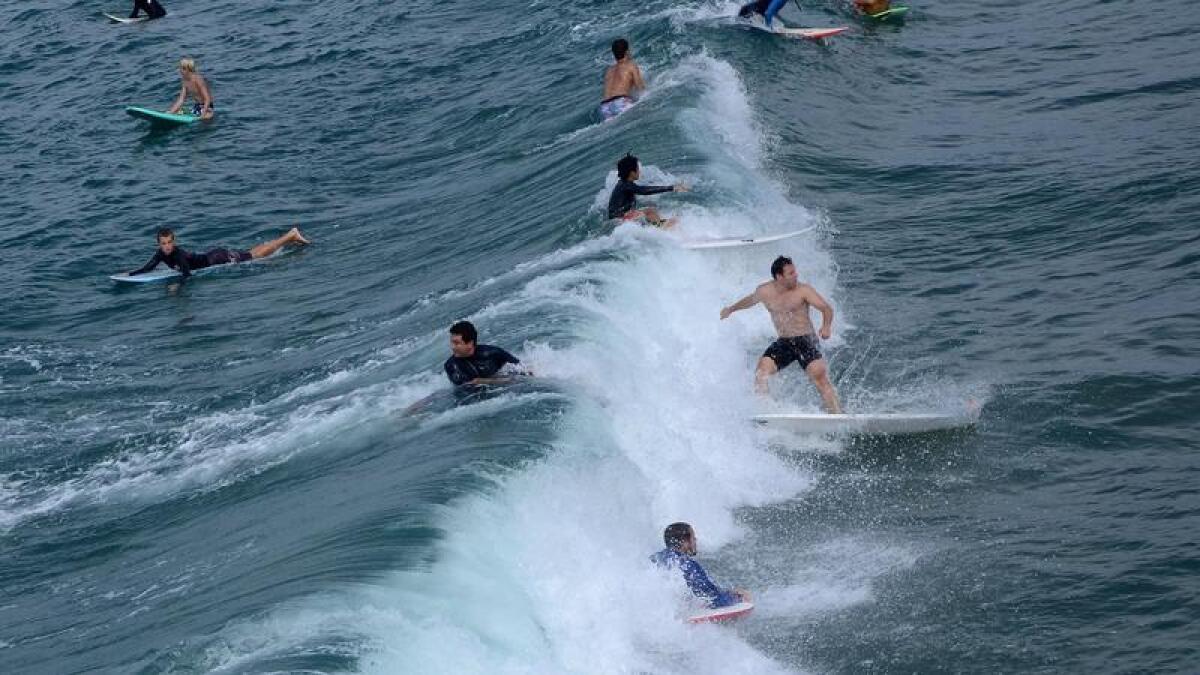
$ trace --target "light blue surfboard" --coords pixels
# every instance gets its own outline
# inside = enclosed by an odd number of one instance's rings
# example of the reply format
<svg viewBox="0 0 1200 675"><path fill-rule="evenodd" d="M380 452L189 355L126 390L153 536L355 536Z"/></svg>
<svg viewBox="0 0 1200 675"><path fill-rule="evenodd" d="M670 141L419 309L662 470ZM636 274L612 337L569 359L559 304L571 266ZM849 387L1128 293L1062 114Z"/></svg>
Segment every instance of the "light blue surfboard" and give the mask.
<svg viewBox="0 0 1200 675"><path fill-rule="evenodd" d="M171 113L139 107L131 106L125 108L126 113L136 118L146 120L153 124L166 126L185 125L192 124L200 121L200 117L192 114L176 113Z"/></svg>

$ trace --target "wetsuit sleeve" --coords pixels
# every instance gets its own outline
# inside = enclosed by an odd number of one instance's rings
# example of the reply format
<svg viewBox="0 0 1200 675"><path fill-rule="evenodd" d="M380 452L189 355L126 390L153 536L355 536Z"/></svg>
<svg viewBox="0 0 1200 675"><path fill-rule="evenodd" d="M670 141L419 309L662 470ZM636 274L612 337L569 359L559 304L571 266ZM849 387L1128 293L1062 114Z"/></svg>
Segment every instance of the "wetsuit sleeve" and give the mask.
<svg viewBox="0 0 1200 675"><path fill-rule="evenodd" d="M172 255L174 264L172 266L180 272L185 279L191 276L191 267L188 261L188 254L177 246L174 250Z"/></svg>
<svg viewBox="0 0 1200 675"><path fill-rule="evenodd" d="M143 266L135 270L129 272L129 275L136 275L148 272L158 265L163 259L160 250L156 249L153 257Z"/></svg>
<svg viewBox="0 0 1200 675"><path fill-rule="evenodd" d="M444 369L452 384L458 386L468 383L472 378L468 374L464 372L458 367L453 358L446 360L444 365Z"/></svg>
<svg viewBox="0 0 1200 675"><path fill-rule="evenodd" d="M507 364L519 364L520 360L512 354L501 348L495 347L495 358L502 361Z"/></svg>
<svg viewBox="0 0 1200 675"><path fill-rule="evenodd" d="M634 193L638 195L650 195L668 192L672 192L675 188L672 186L652 186L634 185L633 188Z"/></svg>
<svg viewBox="0 0 1200 675"><path fill-rule="evenodd" d="M768 27L771 27L773 19L782 8L787 0L773 0L768 7L764 15L765 22Z"/></svg>
<svg viewBox="0 0 1200 675"><path fill-rule="evenodd" d="M738 600L737 596L731 592L721 588L711 581L699 563L691 559L685 559L680 562L680 568L683 573L686 583L695 595L706 599L712 607L721 607L736 604Z"/></svg>

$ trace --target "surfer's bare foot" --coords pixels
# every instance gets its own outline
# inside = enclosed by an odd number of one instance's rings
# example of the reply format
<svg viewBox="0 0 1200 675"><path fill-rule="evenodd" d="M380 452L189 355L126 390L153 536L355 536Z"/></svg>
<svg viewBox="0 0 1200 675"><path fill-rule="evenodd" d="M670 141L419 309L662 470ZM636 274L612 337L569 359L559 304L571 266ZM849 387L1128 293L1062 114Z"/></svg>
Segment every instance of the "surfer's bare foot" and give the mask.
<svg viewBox="0 0 1200 675"><path fill-rule="evenodd" d="M312 243L308 239L304 237L297 227L294 227L286 234L290 241L297 243L306 245Z"/></svg>

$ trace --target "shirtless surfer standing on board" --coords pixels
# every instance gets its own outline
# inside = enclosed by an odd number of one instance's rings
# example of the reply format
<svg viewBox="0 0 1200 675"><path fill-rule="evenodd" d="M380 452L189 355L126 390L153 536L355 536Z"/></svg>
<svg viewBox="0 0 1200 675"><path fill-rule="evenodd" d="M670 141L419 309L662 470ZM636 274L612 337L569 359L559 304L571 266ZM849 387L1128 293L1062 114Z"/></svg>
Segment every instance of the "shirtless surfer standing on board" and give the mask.
<svg viewBox="0 0 1200 675"><path fill-rule="evenodd" d="M821 339L830 339L834 310L812 286L799 282L797 272L791 259L780 255L771 265L772 280L762 284L750 295L721 310L720 317L723 321L733 313L761 303L767 308L779 336L767 349L759 360L756 370L756 391L764 394L768 392L767 379L797 360L818 389L826 412L837 414L842 412L836 392L828 377L827 365L819 349L819 343L809 316L810 306L822 314L822 323L819 333Z"/></svg>
<svg viewBox="0 0 1200 675"><path fill-rule="evenodd" d="M178 113L184 104L189 94L196 100L191 111L191 114L200 116L204 121L212 118L214 114L214 105L212 95L204 78L198 73L196 64L193 59L184 57L179 62L179 71L182 82L181 90L176 100L167 112L172 114Z"/></svg>
<svg viewBox="0 0 1200 675"><path fill-rule="evenodd" d="M613 119L634 104L633 92L645 89L645 84L640 69L629 53L629 43L622 37L613 42L611 47L616 63L605 70L603 100L599 107L599 113L604 122Z"/></svg>

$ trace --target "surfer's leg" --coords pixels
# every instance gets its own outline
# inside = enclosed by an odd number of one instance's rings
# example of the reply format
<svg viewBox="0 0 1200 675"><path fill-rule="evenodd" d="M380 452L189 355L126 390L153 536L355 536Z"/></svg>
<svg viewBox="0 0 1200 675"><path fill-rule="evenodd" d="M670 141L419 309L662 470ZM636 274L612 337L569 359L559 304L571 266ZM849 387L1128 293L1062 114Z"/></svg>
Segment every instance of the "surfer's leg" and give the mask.
<svg viewBox="0 0 1200 675"><path fill-rule="evenodd" d="M764 15L765 22L768 27L772 27L773 20L776 15L783 7L787 0L773 0L769 5Z"/></svg>
<svg viewBox="0 0 1200 675"><path fill-rule="evenodd" d="M813 361L806 366L805 371L813 382L821 396L823 403L823 408L829 413L838 414L842 412L836 392L828 376L828 369L825 359L821 358Z"/></svg>
<svg viewBox="0 0 1200 675"><path fill-rule="evenodd" d="M760 358L757 366L755 376L755 391L760 394L765 394L769 393L768 378L778 372L778 368L774 360L766 355Z"/></svg>
<svg viewBox="0 0 1200 675"><path fill-rule="evenodd" d="M301 244L308 244L309 242L300 232L297 228L292 228L288 233L274 240L260 244L250 249L251 256L256 259L271 255L284 246L290 243Z"/></svg>

